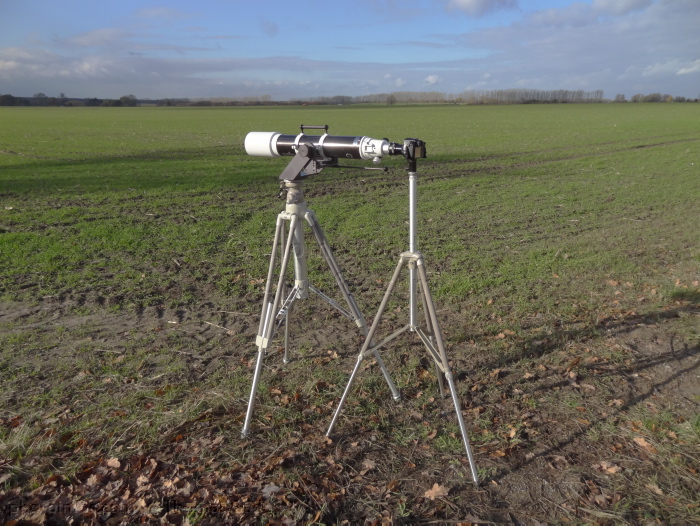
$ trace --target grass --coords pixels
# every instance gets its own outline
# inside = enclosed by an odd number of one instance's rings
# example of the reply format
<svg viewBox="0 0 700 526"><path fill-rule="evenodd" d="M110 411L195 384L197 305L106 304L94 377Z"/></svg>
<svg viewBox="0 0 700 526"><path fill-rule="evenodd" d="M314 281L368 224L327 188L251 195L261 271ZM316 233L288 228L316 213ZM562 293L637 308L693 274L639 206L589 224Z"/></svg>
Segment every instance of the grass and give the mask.
<svg viewBox="0 0 700 526"><path fill-rule="evenodd" d="M429 158L419 163L419 245L426 262L482 474L492 481L491 492L542 460L542 471L526 472L523 479L549 476L545 463L556 457L580 458L575 470L589 481L576 500L559 500L548 515L591 520L602 515L576 515L576 505L636 521L648 505L650 515L682 522L698 518L688 489L697 460L690 451L700 443L699 418L667 399L650 415L647 378L663 373L661 357L640 351L646 344L663 357L667 338L681 379L693 374L692 360L700 344L697 322L700 219L696 213L700 106L693 104L604 104L494 107L438 106L268 108L0 108L0 396L0 456L15 474L5 487L42 485L44 470L74 475L95 458L164 452L188 465L246 466L253 479L284 486L284 468L296 474L286 487L293 494L297 484L315 484L341 465L332 481L346 490L345 514L364 501L366 509L414 518L479 515L495 517L493 503L459 488L445 502L423 499L425 472L462 489L465 473L441 470L460 461L461 446L450 403L437 397L433 369L416 343L393 345L384 358L405 398L396 405L376 367L362 371L337 428L338 440L330 445L321 438L361 342L336 314L312 299L296 306L291 365L283 366L276 342L264 366L254 423L255 441L237 441L250 385L255 336L275 217L284 205L274 196L285 160L249 158L241 148L247 131L270 129L292 134L301 122L331 125L331 133L391 138L418 137L427 141ZM364 315L371 319L401 251L407 249L407 180L401 159L387 159L389 174L330 169L308 181L306 191ZM584 437L600 456L622 441L616 462L629 461L608 487L583 448L571 450ZM406 285L401 281L387 310L382 329L402 323L406 313ZM333 291L333 281L311 240L308 269L321 290ZM649 464L632 438L642 435L676 462ZM307 501L309 509L335 510L336 491ZM268 465L284 449L299 445L299 459ZM677 506L648 495L647 483L673 495ZM367 457L379 466L364 479L355 479ZM226 442L210 450L197 445L220 434ZM394 488L382 502L367 486ZM522 520L545 517L524 503ZM612 492L605 507L590 487ZM195 463L180 456L189 448L199 454ZM614 493L632 492L616 502Z"/></svg>
<svg viewBox="0 0 700 526"><path fill-rule="evenodd" d="M247 274L264 274L265 259L257 248L245 242L266 236L276 210L261 206L274 191L274 174L284 161L247 158L240 149L247 129L294 128L296 119L311 118L327 121L349 135L362 125L364 133L400 138L408 128L428 141L430 158L451 162L425 167L431 184L421 187L421 247L449 270L436 293L455 297L518 280L538 281L559 270L614 267L630 274L636 266L654 261L629 262L626 252L608 248L624 239L628 247L660 237L659 254L682 249L692 243L690 234L681 238L664 236L664 222L673 230L679 215L693 205L693 155L686 136L694 105L654 105L638 108L632 105L532 107L428 107L376 109L312 109L312 116L297 109L235 109L218 111L181 109L16 110L5 109L6 132L0 134L4 146L2 183L5 257L0 263L10 270L1 290L11 299L29 297L7 281L11 276L36 277L33 294L52 295L98 285L129 284L128 294L137 295L136 289L169 287L157 274L172 267L173 259L194 266L243 267ZM333 195L313 197L312 205L322 211L324 228L366 253L375 245L400 246L404 242L405 196L392 184L369 203L360 192L337 201L346 177L354 187L372 186L372 177L359 184L357 175L333 175L320 176L317 186L330 185ZM468 178L441 179L441 173L465 167L478 173ZM456 217L464 220L463 229L446 236L442 226ZM628 234L642 220L654 225L651 230L643 229L631 240ZM600 241L600 228L611 229L611 221L627 222ZM657 184L663 175L659 170L673 171L675 184ZM153 303L163 300L158 294L143 293L139 300ZM256 179L255 190L247 200L238 195ZM576 131L559 132L570 121L581 123ZM377 115L392 126L377 130ZM389 265L373 261L375 271L386 271ZM90 247L91 265L86 265L84 247ZM546 187L556 173L557 187ZM109 275L99 263L109 260ZM381 214L382 223L369 220Z"/></svg>

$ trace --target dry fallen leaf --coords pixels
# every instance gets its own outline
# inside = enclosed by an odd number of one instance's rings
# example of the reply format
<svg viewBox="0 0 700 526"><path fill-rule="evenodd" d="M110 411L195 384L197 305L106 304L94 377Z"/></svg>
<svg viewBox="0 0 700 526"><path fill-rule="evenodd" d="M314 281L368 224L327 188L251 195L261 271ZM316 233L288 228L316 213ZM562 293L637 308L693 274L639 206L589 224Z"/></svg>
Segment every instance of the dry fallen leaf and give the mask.
<svg viewBox="0 0 700 526"><path fill-rule="evenodd" d="M280 487L272 483L270 483L262 489L262 493L267 497L277 492L281 489Z"/></svg>
<svg viewBox="0 0 700 526"><path fill-rule="evenodd" d="M447 487L438 485L436 482L431 489L425 492L424 497L431 499L429 500L434 500L439 497L448 496L449 490Z"/></svg>
<svg viewBox="0 0 700 526"><path fill-rule="evenodd" d="M649 484L645 484L645 487L657 495L663 495L663 491L658 487L658 485L651 483L647 483Z"/></svg>
<svg viewBox="0 0 700 526"><path fill-rule="evenodd" d="M576 357L570 362L566 370L567 373L571 371L571 369L579 364L581 359L580 357Z"/></svg>
<svg viewBox="0 0 700 526"><path fill-rule="evenodd" d="M648 452L654 454L658 452L658 450L651 444L645 439L642 437L637 437L633 439L635 443L644 449Z"/></svg>
<svg viewBox="0 0 700 526"><path fill-rule="evenodd" d="M115 469L119 469L121 466L120 461L116 458L114 457L107 460L107 466Z"/></svg>
<svg viewBox="0 0 700 526"><path fill-rule="evenodd" d="M558 455L554 455L550 458L552 458L553 462L560 462L568 465L568 462L564 456Z"/></svg>
<svg viewBox="0 0 700 526"><path fill-rule="evenodd" d="M365 459L362 464L363 469L360 471L360 475L364 475L368 472L374 469L375 469L376 465L375 461L369 459Z"/></svg>
<svg viewBox="0 0 700 526"><path fill-rule="evenodd" d="M592 467L597 470L612 474L621 472L622 468L613 464L613 463L606 461L601 461L601 462L593 465Z"/></svg>

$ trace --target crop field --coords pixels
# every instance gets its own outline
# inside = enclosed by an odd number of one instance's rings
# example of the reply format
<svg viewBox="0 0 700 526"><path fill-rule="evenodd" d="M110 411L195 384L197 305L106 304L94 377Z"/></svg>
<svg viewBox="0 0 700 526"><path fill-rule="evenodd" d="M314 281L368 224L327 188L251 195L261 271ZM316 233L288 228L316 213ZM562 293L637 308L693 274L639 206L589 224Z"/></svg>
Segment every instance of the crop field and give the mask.
<svg viewBox="0 0 700 526"><path fill-rule="evenodd" d="M680 524L700 522L700 107L699 103L487 106L458 105L214 108L0 108L0 519L25 524L380 524L521 523ZM329 124L331 134L425 140L429 157L418 162L418 237L482 484L472 482L451 399L439 397L434 367L418 336L407 332L380 352L403 397L395 402L375 362L367 358L332 435L324 435L364 339L356 326L315 295L297 303L290 321L290 364L282 363L283 329L265 357L250 436L240 438L257 352L255 343L277 214L284 209L277 178L290 159L252 158L242 145L248 131L296 132L300 124ZM408 179L402 157L384 158L388 172L328 168L307 180L305 191L363 315L372 321L401 252L408 249ZM342 298L311 234L307 236L310 283L341 302ZM381 321L381 338L408 323L408 286L401 280Z"/></svg>

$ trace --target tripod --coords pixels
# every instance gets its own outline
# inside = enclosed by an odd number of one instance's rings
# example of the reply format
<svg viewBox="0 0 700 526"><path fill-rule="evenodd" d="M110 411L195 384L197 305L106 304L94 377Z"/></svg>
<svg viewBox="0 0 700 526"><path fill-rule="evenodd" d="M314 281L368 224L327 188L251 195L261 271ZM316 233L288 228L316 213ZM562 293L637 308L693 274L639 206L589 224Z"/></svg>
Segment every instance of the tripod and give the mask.
<svg viewBox="0 0 700 526"><path fill-rule="evenodd" d="M359 310L343 276L314 212L307 208L303 192L303 177L319 173L325 165L317 160L314 148L305 144L300 144L297 153L280 177L287 194L285 211L278 214L259 327L256 339L258 353L244 425L241 434L242 438L248 437L264 356L281 324L285 323L284 340L284 364L289 363L288 346L290 327L289 321L293 305L296 301L307 298L309 290L316 294L345 316L355 322L365 336L368 332L365 320ZM309 225L318 243L322 255L329 267L339 289L347 304L347 309L308 283L307 257L303 224L304 220ZM394 398L399 400L400 396L378 352L374 349L373 353L380 367ZM288 294L285 280L289 261L293 256L295 281ZM272 302L272 286L275 276L278 249L282 253L276 290ZM290 222L288 237L286 231L286 222Z"/></svg>
<svg viewBox="0 0 700 526"><path fill-rule="evenodd" d="M416 237L417 180L416 159L425 157L425 142L415 139L405 139L403 152L409 163L409 250L400 254L398 263L358 357L327 432L327 437L331 434L349 394L353 383L364 359L370 353L377 357L379 349L402 334L408 331L417 333L435 363L441 397L445 397L443 375L447 379L474 482L478 486L477 471L452 374L447 357L434 303L428 285L423 255L417 250ZM372 341L385 309L402 269L407 263L409 270L409 296L410 300L409 323L393 333L376 345ZM425 331L416 322L418 289L416 277L420 285L420 294L425 316ZM386 375L383 363L378 359L382 372ZM396 393L392 392L396 400Z"/></svg>

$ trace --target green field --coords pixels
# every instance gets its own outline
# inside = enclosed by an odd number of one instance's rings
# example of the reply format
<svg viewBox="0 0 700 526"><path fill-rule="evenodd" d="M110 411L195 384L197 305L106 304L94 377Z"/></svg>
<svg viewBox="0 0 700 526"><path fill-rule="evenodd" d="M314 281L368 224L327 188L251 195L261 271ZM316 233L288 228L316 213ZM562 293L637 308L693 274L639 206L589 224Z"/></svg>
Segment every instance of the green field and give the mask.
<svg viewBox="0 0 700 526"><path fill-rule="evenodd" d="M249 130L277 130L292 134L300 122L330 123L333 134L357 134L401 140L406 134L422 138L428 143L429 161L421 166L431 183L421 186L420 211L431 222L421 228L421 247L439 266L448 266L439 287L442 296L463 299L466 292L512 281L514 273L527 283L546 277L551 270L588 270L633 273L660 254L674 252L684 260L696 239L691 216L685 230L674 227L696 205L698 107L690 104L634 105L630 104L491 107L439 106L382 108L138 109L4 109L0 126L3 246L1 265L6 270L0 291L8 300L75 293L98 284L136 301L148 301L139 272L159 261L168 266L174 256L188 262L211 261L224 282L217 285L225 290L228 266L259 273L259 262L240 258L249 249L254 256L274 223L276 178L286 161L249 158L242 149L243 138ZM402 245L406 197L398 188L368 204L364 194L377 178L359 172L327 173L308 186L312 202L337 242L381 239L399 249ZM339 204L337 196L314 198L313 191L331 186L341 195L344 180L352 188ZM464 221L461 231L444 239L440 227L458 217ZM85 260L109 258L111 278L106 278ZM637 222L658 219L664 223L641 231ZM645 245L636 261L627 253L641 243ZM401 161L392 158L388 164L397 167L395 180L400 178ZM541 223L543 231L533 234L532 222ZM382 224L366 221L382 213ZM520 258L505 257L509 251L518 251ZM552 257L557 253L573 256L566 260Z"/></svg>
<svg viewBox="0 0 700 526"><path fill-rule="evenodd" d="M51 473L64 478L76 496L98 510L77 473L95 474L108 458L118 458L135 473L133 454L182 465L195 487L208 490L189 500L172 495L193 522L214 521L215 477L229 477L240 491L215 509L241 521L264 517L333 524L346 520L454 520L470 516L487 520L651 521L692 522L700 519L697 503L700 433L698 375L700 279L700 104L463 105L221 108L0 108L0 470L0 507L49 484ZM386 349L386 361L406 397L394 404L374 367L365 373L331 443L321 438L361 342L342 318L320 303L303 304L295 328L295 362L284 368L277 353L268 358L251 441L238 440L256 351L254 342L276 215L283 209L276 180L288 160L247 157L242 144L247 131L296 132L300 124L329 124L331 134L424 139L429 157L418 164L419 248L424 254L485 488L470 487L448 401L435 400L433 366L426 368L419 345ZM408 249L407 176L402 158L386 158L387 173L329 168L306 183L307 202L316 212L365 317L372 318L401 251ZM332 292L334 282L311 245L308 268L319 289ZM390 304L386 330L404 323L405 290ZM423 496L435 483L449 485L449 497L432 500ZM534 490L523 491L534 478L546 480L557 491Z"/></svg>

